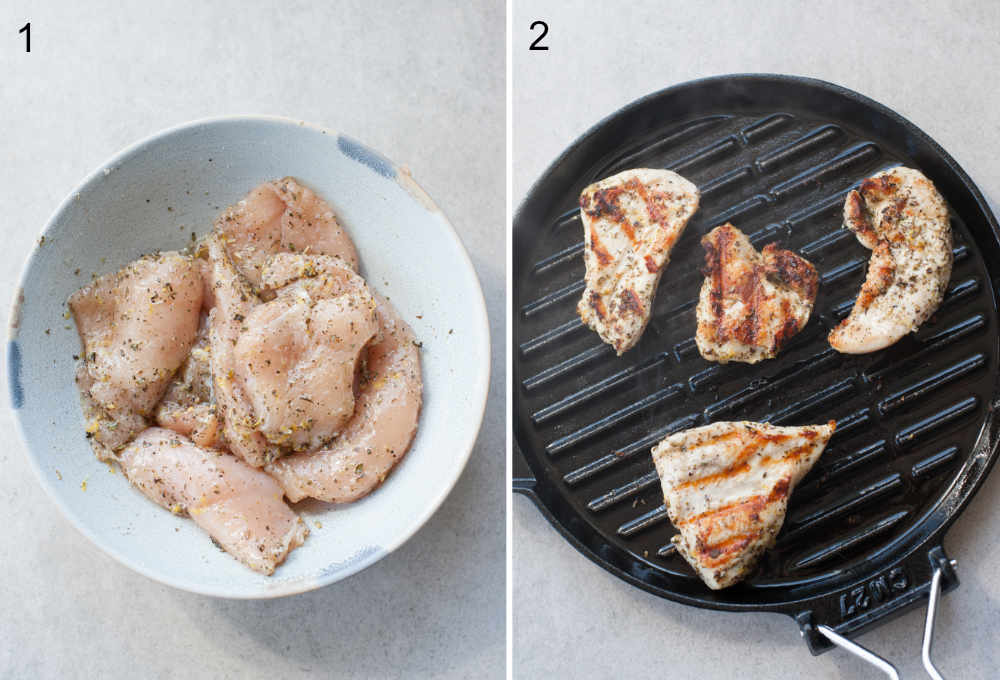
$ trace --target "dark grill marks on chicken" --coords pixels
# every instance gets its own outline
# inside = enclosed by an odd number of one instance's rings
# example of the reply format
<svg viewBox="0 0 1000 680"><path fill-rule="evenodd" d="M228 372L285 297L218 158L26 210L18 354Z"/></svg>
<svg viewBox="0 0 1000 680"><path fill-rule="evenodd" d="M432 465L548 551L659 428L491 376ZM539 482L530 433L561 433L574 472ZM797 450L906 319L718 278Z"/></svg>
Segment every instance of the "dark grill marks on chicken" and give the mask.
<svg viewBox="0 0 1000 680"><path fill-rule="evenodd" d="M670 252L698 205L699 195L695 186L677 174L665 170L633 169L602 180L584 189L579 200L585 240L586 288L576 309L583 321L621 354L638 342L648 321L656 288Z"/></svg>
<svg viewBox="0 0 1000 680"><path fill-rule="evenodd" d="M702 239L705 255L704 282L697 311L698 327L696 342L703 358L719 362L738 361L752 363L775 356L788 341L804 327L809 318L818 288L818 276L813 266L803 258L772 243L758 253L743 233L729 223L715 229Z"/></svg>
<svg viewBox="0 0 1000 680"><path fill-rule="evenodd" d="M667 512L678 533L671 541L709 587L715 589L727 587L749 575L762 553L772 546L784 520L788 499L795 486L815 463L835 429L835 423L831 421L825 425L794 427L776 427L766 423L740 422L719 422L673 434L652 449L653 460L660 478Z"/></svg>

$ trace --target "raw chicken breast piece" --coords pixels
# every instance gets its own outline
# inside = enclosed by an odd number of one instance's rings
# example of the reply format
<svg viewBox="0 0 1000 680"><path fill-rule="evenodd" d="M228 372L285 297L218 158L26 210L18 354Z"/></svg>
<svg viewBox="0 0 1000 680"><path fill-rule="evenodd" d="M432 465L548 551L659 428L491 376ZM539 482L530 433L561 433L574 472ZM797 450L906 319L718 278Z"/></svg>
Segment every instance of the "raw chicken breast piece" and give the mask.
<svg viewBox="0 0 1000 680"><path fill-rule="evenodd" d="M369 290L365 281L344 259L334 256L301 254L299 253L280 253L268 259L262 271L262 290L270 292L286 292L292 287L300 289L315 299L335 296L358 290Z"/></svg>
<svg viewBox="0 0 1000 680"><path fill-rule="evenodd" d="M381 328L381 339L369 347L353 416L339 436L329 445L317 451L292 454L268 464L266 470L282 485L288 498L293 502L309 497L328 502L343 503L354 501L372 492L386 477L407 451L415 435L422 401L422 384L419 351L412 331L387 300L376 295L378 302L377 311Z"/></svg>
<svg viewBox="0 0 1000 680"><path fill-rule="evenodd" d="M215 222L215 231L222 237L227 253L237 268L256 289L260 287L263 268L269 257L280 252L304 252L341 257L355 271L358 267L358 258L353 242L338 222L330 206L313 192L293 178L287 177L282 179L264 183L255 188L240 202L226 209Z"/></svg>
<svg viewBox="0 0 1000 680"><path fill-rule="evenodd" d="M275 299L251 309L234 349L235 379L241 382L252 405L259 431L273 444L296 451L317 449L338 435L355 411L354 383L359 359L370 340L379 333L376 301L363 279L338 258L285 254L265 266L262 278L270 282L287 281L295 271L300 271L302 278L277 290Z"/></svg>
<svg viewBox="0 0 1000 680"><path fill-rule="evenodd" d="M230 261L217 236L211 235L205 241L209 262L207 279L214 303L209 315L210 362L217 413L222 425L222 435L230 451L254 467L259 467L278 453L257 429L251 401L235 371L235 347L250 312L260 301Z"/></svg>
<svg viewBox="0 0 1000 680"><path fill-rule="evenodd" d="M187 359L175 375L156 410L156 424L189 437L200 447L225 447L216 410L212 387L211 354L209 339L209 315L203 311L196 341Z"/></svg>
<svg viewBox="0 0 1000 680"><path fill-rule="evenodd" d="M836 423L831 421L825 425L786 427L744 421L740 422L719 422L670 435L652 449L653 460L660 479L668 515L679 532L671 541L708 587L714 590L727 587L748 576L765 550L773 546L784 521L788 500L795 487L819 458L835 429Z"/></svg>
<svg viewBox="0 0 1000 680"><path fill-rule="evenodd" d="M128 408L119 408L105 409L92 397L90 391L95 379L88 371L85 361L81 360L76 369L75 381L79 391L82 410L86 425L85 429L86 435L97 458L103 461L113 461L117 452L123 447L137 434L145 429L148 425L146 418L138 412Z"/></svg>
<svg viewBox="0 0 1000 680"><path fill-rule="evenodd" d="M100 277L70 296L69 302L83 346L82 366L76 375L85 414L88 419L87 431L99 458L108 459L144 426L175 372L185 360L196 338L203 295L200 269L191 258L174 251L141 258L117 272Z"/></svg>
<svg viewBox="0 0 1000 680"><path fill-rule="evenodd" d="M265 473L247 465L233 456L216 450L199 447L185 437L169 430L154 427L145 431L122 451L120 463L126 476L144 495L176 514L187 514L225 550L252 570L270 575L292 550L302 544L309 533L305 524L284 502L281 487Z"/></svg>

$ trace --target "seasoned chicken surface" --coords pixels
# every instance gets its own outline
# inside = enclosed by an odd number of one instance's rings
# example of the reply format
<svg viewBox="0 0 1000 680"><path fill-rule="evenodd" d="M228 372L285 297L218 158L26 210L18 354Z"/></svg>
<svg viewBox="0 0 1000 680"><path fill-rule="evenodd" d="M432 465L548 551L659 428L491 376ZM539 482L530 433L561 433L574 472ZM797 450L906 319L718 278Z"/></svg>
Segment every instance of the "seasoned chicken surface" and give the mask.
<svg viewBox="0 0 1000 680"><path fill-rule="evenodd" d="M296 451L312 450L322 446L338 435L355 411L354 383L358 363L366 346L379 332L376 300L362 278L338 258L285 254L275 265L276 272L272 272L270 264L265 265L262 278L272 282L287 275L292 260L297 259L306 281L302 284L290 283L279 289L275 298L252 309L246 317L245 326L234 347L235 372L234 379L242 384L252 406L257 428L270 443Z"/></svg>
<svg viewBox="0 0 1000 680"><path fill-rule="evenodd" d="M372 492L386 477L407 451L415 435L422 401L422 382L419 351L413 332L386 299L376 296L381 339L369 347L362 374L355 412L338 438L321 450L291 454L271 463L265 468L280 483L289 499L294 502L309 497L333 503L352 502Z"/></svg>
<svg viewBox="0 0 1000 680"><path fill-rule="evenodd" d="M724 363L731 361L753 363L775 357L787 341L802 330L810 317L818 288L818 275L813 265L793 252L779 249L775 243L767 244L759 254L742 232L728 223L718 227L701 239L705 252L705 277L696 311L697 319L696 345L706 360Z"/></svg>
<svg viewBox="0 0 1000 680"><path fill-rule="evenodd" d="M187 514L223 548L234 557L255 571L270 575L293 549L302 544L309 532L307 528L283 500L281 487L265 473L247 465L233 456L216 450L199 447L182 435L160 428L149 428L123 450L120 462L126 477L150 499L177 514Z"/></svg>
<svg viewBox="0 0 1000 680"><path fill-rule="evenodd" d="M211 370L208 314L203 312L196 340L187 359L175 375L156 410L155 419L158 425L188 437L199 447L224 447L213 395Z"/></svg>
<svg viewBox="0 0 1000 680"><path fill-rule="evenodd" d="M98 459L106 462L114 460L118 452L138 433L144 430L148 425L146 417L140 413L130 408L110 408L115 402L105 409L91 394L91 389L95 384L95 380L88 370L85 361L81 360L76 367L75 380L80 394L81 408L84 416L86 437L90 440L91 447Z"/></svg>
<svg viewBox="0 0 1000 680"><path fill-rule="evenodd" d="M773 546L784 520L788 499L794 488L819 458L835 429L835 421L824 425L785 427L745 422L720 422L680 432L667 437L651 450L660 480L669 517L679 532L671 541L709 588L716 590L730 586L750 574L763 552Z"/></svg>
<svg viewBox="0 0 1000 680"><path fill-rule="evenodd" d="M82 362L76 374L89 434L96 454L103 459L111 458L133 436L143 429L175 372L185 360L194 342L198 328L203 292L200 270L191 258L171 252L141 258L119 271L98 278L72 295L68 301L83 345Z"/></svg>
<svg viewBox="0 0 1000 680"><path fill-rule="evenodd" d="M294 289L317 299L339 295L351 291L368 291L367 285L363 278L352 269L349 264L339 257L296 253L280 253L268 259L262 271L261 285L263 290L283 292Z"/></svg>
<svg viewBox="0 0 1000 680"><path fill-rule="evenodd" d="M850 314L829 335L829 344L839 352L854 354L869 353L892 345L905 335L915 330L931 316L943 300L951 274L953 259L951 225L946 204L930 180L917 170L898 167L877 174L863 181L858 190L848 193L844 208L844 226L854 232L860 242L872 251L867 276Z"/></svg>
<svg viewBox="0 0 1000 680"><path fill-rule="evenodd" d="M84 347L76 373L89 438L99 459L117 461L130 481L148 497L175 513L189 514L220 546L253 570L270 575L309 532L283 499L286 493L294 502L309 497L340 504L356 500L373 491L405 455L415 435L423 399L419 343L387 299L377 296L358 272L358 258L351 241L323 200L291 178L262 184L220 217L209 235L191 245L191 255L172 252L143 257L122 270L96 279L68 300Z"/></svg>
<svg viewBox="0 0 1000 680"><path fill-rule="evenodd" d="M241 333L246 329L245 322L250 312L260 301L244 278L237 271L223 248L218 236L212 234L206 240L209 265L205 276L214 302L209 317L210 362L217 413L222 425L222 435L228 445L230 451L254 467L260 467L269 459L279 455L276 447L270 446L265 437L257 430L252 401L241 380L237 378L235 348Z"/></svg>
<svg viewBox="0 0 1000 680"><path fill-rule="evenodd" d="M266 182L253 189L242 201L226 209L216 221L215 230L224 244L227 253L239 271L256 290L260 285L263 268L268 258L280 252L306 252L340 257L353 269L358 269L358 258L353 242L338 222L330 206L313 192L293 178L287 177L280 180Z"/></svg>
<svg viewBox="0 0 1000 680"><path fill-rule="evenodd" d="M586 286L577 310L582 320L620 355L638 343L650 317L653 298L661 275L669 260L670 253L699 204L700 195L695 185L677 174L666 170L632 169L602 180L585 188L579 200L585 235Z"/></svg>

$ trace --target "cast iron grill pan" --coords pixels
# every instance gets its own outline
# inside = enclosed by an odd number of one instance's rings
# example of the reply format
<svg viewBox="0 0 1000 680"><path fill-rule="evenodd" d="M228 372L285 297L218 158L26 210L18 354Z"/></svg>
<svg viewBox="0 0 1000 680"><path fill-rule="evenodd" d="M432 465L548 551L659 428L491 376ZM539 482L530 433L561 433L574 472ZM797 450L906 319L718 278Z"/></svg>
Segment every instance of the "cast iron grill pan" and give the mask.
<svg viewBox="0 0 1000 680"><path fill-rule="evenodd" d="M533 187L514 219L513 382L516 490L527 493L560 531L587 556L624 579L658 595L689 604L720 609L778 611L797 617L814 654L830 646L813 628L822 623L848 636L926 597L934 568L945 568L945 589L957 583L940 546L946 528L976 491L996 456L993 407L997 392L997 306L993 288L1000 258L997 222L971 180L935 142L899 115L857 93L820 81L788 76L738 75L694 81L646 97L605 119L573 144ZM794 493L777 544L746 583L715 593L706 588L668 542L673 534L649 450L670 432L720 420L751 420L798 426L832 419L839 427L819 463ZM862 356L840 355L827 346L826 333L849 312L865 275L869 254L840 223L844 194L874 172L901 164L920 169L936 184L951 208L955 264L947 295L936 315L917 332L884 351ZM620 358L578 319L574 309L583 289L583 234L576 201L582 189L592 182L631 167L669 168L692 180L702 192L701 207L684 232L661 279L650 323L639 344ZM759 247L773 240L813 261L822 281L811 322L777 358L754 365L706 363L694 347L695 306L702 281L700 236L729 220Z"/></svg>

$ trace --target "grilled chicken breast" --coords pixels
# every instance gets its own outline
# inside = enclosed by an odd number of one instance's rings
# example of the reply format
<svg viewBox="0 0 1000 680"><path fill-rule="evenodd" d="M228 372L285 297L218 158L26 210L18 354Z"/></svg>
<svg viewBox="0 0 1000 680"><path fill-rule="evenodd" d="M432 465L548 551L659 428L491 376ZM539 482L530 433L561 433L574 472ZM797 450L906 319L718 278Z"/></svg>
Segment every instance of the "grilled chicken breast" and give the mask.
<svg viewBox="0 0 1000 680"><path fill-rule="evenodd" d="M705 277L696 311L697 319L696 345L706 360L724 363L731 361L753 363L775 357L787 341L802 330L810 317L818 288L818 275L813 265L793 252L779 249L775 243L767 244L759 254L744 234L729 223L718 227L701 239L705 252Z"/></svg>
<svg viewBox="0 0 1000 680"><path fill-rule="evenodd" d="M877 174L863 181L858 190L848 193L844 208L844 226L854 232L862 245L872 250L867 276L850 314L829 335L829 344L839 352L854 354L869 353L892 345L905 335L915 330L931 316L943 300L951 274L953 260L951 227L946 204L930 180L917 170L898 167Z"/></svg>
<svg viewBox="0 0 1000 680"><path fill-rule="evenodd" d="M316 451L297 453L281 458L267 465L266 470L280 483L289 499L295 502L307 497L335 503L351 502L367 495L380 485L407 451L415 436L422 402L422 382L419 351L414 333L386 299L376 295L381 337L369 347L362 372L354 415L337 438L327 446Z"/></svg>
<svg viewBox="0 0 1000 680"><path fill-rule="evenodd" d="M127 478L150 499L177 514L187 514L223 548L237 559L255 571L270 575L293 549L302 544L309 532L302 520L289 508L277 483L262 471L254 469L231 455L194 445L189 439L169 430L151 427L141 434L122 452L120 463Z"/></svg>
<svg viewBox="0 0 1000 680"><path fill-rule="evenodd" d="M585 235L586 287L577 308L580 318L620 355L638 342L649 320L654 295L661 275L669 260L670 253L699 204L700 195L695 185L677 174L666 170L632 169L602 180L585 188L579 200Z"/></svg>
<svg viewBox="0 0 1000 680"><path fill-rule="evenodd" d="M772 546L783 523L790 494L820 456L835 429L835 422L816 426L782 427L744 421L740 422L720 422L680 432L667 437L651 450L660 480L669 517L679 532L671 541L710 589L721 589L740 581L751 572L763 552Z"/></svg>
<svg viewBox="0 0 1000 680"><path fill-rule="evenodd" d="M240 202L226 209L215 222L215 231L220 237L230 258L242 275L256 288L260 286L263 268L268 258L280 252L307 252L341 257L353 270L358 268L358 258L353 242L338 222L330 206L312 191L293 178L287 177L279 180L264 183L255 188Z"/></svg>
<svg viewBox="0 0 1000 680"><path fill-rule="evenodd" d="M174 374L185 360L196 338L203 295L203 287L199 266L189 257L172 252L141 258L117 272L100 277L70 296L69 303L83 346L83 358L76 375L89 435L98 458L109 459L136 434L143 429Z"/></svg>

